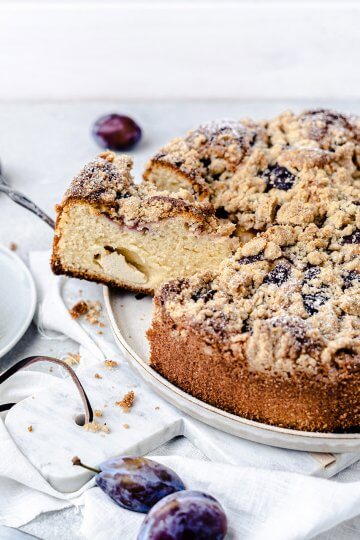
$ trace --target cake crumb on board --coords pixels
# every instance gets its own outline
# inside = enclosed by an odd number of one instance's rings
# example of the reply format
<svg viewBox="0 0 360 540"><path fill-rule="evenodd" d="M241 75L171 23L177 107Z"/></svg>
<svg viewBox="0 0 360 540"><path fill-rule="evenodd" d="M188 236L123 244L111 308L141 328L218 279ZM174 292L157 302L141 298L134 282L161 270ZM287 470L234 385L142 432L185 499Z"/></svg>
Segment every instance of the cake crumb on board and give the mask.
<svg viewBox="0 0 360 540"><path fill-rule="evenodd" d="M109 426L108 428L107 424L102 424L98 422L94 421L92 421L92 422L84 424L83 428L87 431L94 433L99 432L109 433L110 431Z"/></svg>
<svg viewBox="0 0 360 540"><path fill-rule="evenodd" d="M129 411L133 405L135 400L135 393L132 389L131 391L127 392L122 399L122 400L115 402L115 405L120 407L122 408L124 412L129 412Z"/></svg>

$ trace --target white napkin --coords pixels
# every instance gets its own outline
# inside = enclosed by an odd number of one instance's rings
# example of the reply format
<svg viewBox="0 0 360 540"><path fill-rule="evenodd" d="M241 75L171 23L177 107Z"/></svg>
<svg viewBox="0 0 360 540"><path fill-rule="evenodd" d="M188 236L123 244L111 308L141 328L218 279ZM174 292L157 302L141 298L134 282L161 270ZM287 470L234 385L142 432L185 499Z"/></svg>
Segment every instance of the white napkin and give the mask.
<svg viewBox="0 0 360 540"><path fill-rule="evenodd" d="M343 484L338 482L303 476L298 474L234 466L173 456L156 456L156 460L174 469L180 476L188 488L204 491L216 497L225 508L229 524L228 540L290 540L311 538L357 515L360 511L360 482ZM87 490L84 497L85 505L83 526L81 532L88 538L99 540L115 540L119 538L135 540L144 516L121 509L114 503L98 488ZM359 538L360 527L354 530L354 535L345 538ZM339 540L343 537L339 531L332 538Z"/></svg>
<svg viewBox="0 0 360 540"><path fill-rule="evenodd" d="M217 497L226 510L229 520L229 539L300 539L311 538L340 524L330 538L343 539L359 538L360 534L360 518L351 521L351 534L345 522L360 513L360 466L356 464L338 475L336 481L320 479L290 472L269 470L263 468L272 463L263 446L264 452L258 454L259 458L256 467L241 467L177 456L156 456L155 459L170 466L182 477L188 488L207 491ZM118 508L92 481L76 493L64 494L54 490L16 447L0 418L0 523L14 527L18 527L45 512L62 509L72 505L83 505L84 518L82 532L86 538L110 540L114 539L135 540L143 516ZM105 339L93 333L92 337L75 321L71 319L60 295L61 288L60 279L52 276L48 266L49 254L33 253L30 259L31 267L38 286L41 301L37 314L37 322L44 331L63 332L82 345L82 364L87 365L116 352L110 339ZM5 384L0 386L0 402L17 401L50 384L56 384L56 377L38 372L23 372L17 374ZM73 291L79 284L69 279L70 289L73 283ZM247 452L251 452L252 443L247 443ZM84 291L89 284L81 284Z"/></svg>

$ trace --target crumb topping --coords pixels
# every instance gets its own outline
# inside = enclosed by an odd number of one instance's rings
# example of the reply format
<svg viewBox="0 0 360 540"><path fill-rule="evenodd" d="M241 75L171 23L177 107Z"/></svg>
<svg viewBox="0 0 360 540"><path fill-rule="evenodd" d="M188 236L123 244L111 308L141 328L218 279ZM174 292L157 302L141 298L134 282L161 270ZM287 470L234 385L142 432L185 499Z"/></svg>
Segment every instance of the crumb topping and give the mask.
<svg viewBox="0 0 360 540"><path fill-rule="evenodd" d="M281 114L272 121L270 121L267 127L272 144L290 145L297 144L305 146L313 146L321 148L325 150L333 150L349 142L354 142L357 146L360 142L360 123L359 118L354 115L348 115L340 113L336 111L325 109L304 110L301 114L296 115L290 111Z"/></svg>
<svg viewBox="0 0 360 540"><path fill-rule="evenodd" d="M72 199L79 200L84 200L97 204L105 204L113 203L124 197L128 197L134 194L135 190L131 173L133 161L129 156L123 155L117 155L111 152L101 153L99 158L87 164L73 180L69 188L66 193L62 204Z"/></svg>
<svg viewBox="0 0 360 540"><path fill-rule="evenodd" d="M228 218L237 226L238 234L261 232L275 224L287 224L305 226L309 223L320 223L331 216L347 202L359 200L359 184L360 120L354 116L348 116L328 110L303 111L300 115L288 112L267 123L247 125L240 151L231 121L222 123L223 131L214 127L200 127L183 138L172 141L157 154L146 170L144 177L154 183L162 181L161 171L155 168L161 163L166 162L178 173L186 176L188 189L197 196L201 192L203 199L213 204L219 217ZM179 176L173 175L171 184L185 186ZM194 171L182 165L181 152L184 163L190 158ZM236 157L229 159L227 142ZM201 162L201 153L205 147L209 153ZM219 147L219 138L225 137L226 132L226 145L223 140ZM201 191L201 183L207 188ZM220 160L219 152L224 154Z"/></svg>
<svg viewBox="0 0 360 540"><path fill-rule="evenodd" d="M181 216L189 220L189 225L194 231L214 233L224 237L231 234L234 228L230 223L222 223L216 218L212 205L207 202L200 202L190 195L188 191L179 189L177 193L156 190L151 184L138 186L134 184L131 174L132 160L126 156L117 156L113 153L107 152L94 161L85 166L78 176L74 178L69 189L66 193L60 208L73 200L89 202L100 212L109 218L130 228L136 228L140 230L160 221Z"/></svg>
<svg viewBox="0 0 360 540"><path fill-rule="evenodd" d="M334 377L350 360L353 369L360 369L360 244L353 240L354 230L353 226L338 229L333 223L324 223L321 228L313 223L304 227L289 225L276 225L241 246L233 257L224 261L218 274L200 274L190 279L173 281L163 286L154 298L158 308L173 320L178 331L186 331L191 328L200 333L208 344L220 343L233 354L245 354L250 369L291 376L299 372L304 372ZM352 238L351 242L345 240L348 236Z"/></svg>
<svg viewBox="0 0 360 540"><path fill-rule="evenodd" d="M263 125L246 120L242 121L234 120L219 120L206 123L191 131L183 138L176 138L171 141L157 153L148 165L144 175L145 180L151 180L151 170L153 166L164 165L174 169L189 179L192 192L211 197L214 191L214 182L229 180L233 175L237 167L246 160L255 147L262 147L266 145L267 135Z"/></svg>

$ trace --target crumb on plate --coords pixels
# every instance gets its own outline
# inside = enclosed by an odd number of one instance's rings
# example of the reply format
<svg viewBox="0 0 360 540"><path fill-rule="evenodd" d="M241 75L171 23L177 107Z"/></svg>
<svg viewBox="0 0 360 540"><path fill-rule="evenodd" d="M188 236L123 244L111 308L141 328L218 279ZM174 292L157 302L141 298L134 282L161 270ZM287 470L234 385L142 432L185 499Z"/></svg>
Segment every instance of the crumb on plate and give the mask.
<svg viewBox="0 0 360 540"><path fill-rule="evenodd" d="M79 353L74 353L68 352L67 355L64 360L65 363L70 366L75 366L79 364L80 362L81 357Z"/></svg>
<svg viewBox="0 0 360 540"><path fill-rule="evenodd" d="M77 319L82 316L88 313L89 308L87 302L83 300L79 300L70 310L70 314L73 319Z"/></svg>
<svg viewBox="0 0 360 540"><path fill-rule="evenodd" d="M113 360L105 360L104 363L106 368L112 369L118 367L119 363Z"/></svg>

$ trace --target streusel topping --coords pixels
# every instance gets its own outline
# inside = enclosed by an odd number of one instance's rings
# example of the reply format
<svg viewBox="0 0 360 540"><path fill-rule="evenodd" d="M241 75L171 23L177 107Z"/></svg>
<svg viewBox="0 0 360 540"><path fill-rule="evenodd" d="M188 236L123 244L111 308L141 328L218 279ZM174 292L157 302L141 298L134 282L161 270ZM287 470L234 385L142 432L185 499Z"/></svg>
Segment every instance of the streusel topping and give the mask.
<svg viewBox="0 0 360 540"><path fill-rule="evenodd" d="M123 198L136 194L136 190L131 172L133 161L129 156L123 155L117 155L112 152L103 152L97 159L85 165L78 175L73 179L68 190L65 194L62 204L71 199L84 200L96 204L109 204L114 203Z"/></svg>
<svg viewBox="0 0 360 540"><path fill-rule="evenodd" d="M333 208L341 206L340 201L359 201L360 121L357 116L349 116L329 110L322 109L305 111L298 115L288 112L267 123L253 123L249 121L225 121L209 123L194 130L184 137L173 140L155 156L145 173L145 177L156 183L156 165L161 163L172 167L176 173L187 178L187 187L203 199L209 200L214 206L219 216L229 218L237 227L240 236L244 231L253 233L264 230L275 224L305 225L314 222L318 224L339 211Z"/></svg>
<svg viewBox="0 0 360 540"><path fill-rule="evenodd" d="M190 180L190 184L194 192L202 196L211 197L213 190L213 183L219 179L231 178L238 167L256 147L265 147L267 140L267 136L263 125L246 120L241 121L233 120L220 120L204 124L191 131L183 138L175 138L158 152L147 166L151 169L152 163L163 164L175 169Z"/></svg>
<svg viewBox="0 0 360 540"><path fill-rule="evenodd" d="M360 369L360 244L347 241L348 235L330 225L319 227L313 223L304 227L288 225L274 226L242 246L232 258L224 262L218 275L200 275L186 281L173 282L163 287L157 300L177 323L179 328L191 327L200 332L208 343L222 342L222 346L237 354L244 350L250 369L276 374L291 375L301 372L326 375L331 378L333 370L340 369L342 363L349 360Z"/></svg>
<svg viewBox="0 0 360 540"><path fill-rule="evenodd" d="M103 152L98 159L86 165L74 179L64 197L62 205L74 199L89 202L99 210L113 220L124 224L128 227L142 229L152 223L156 223L162 220L182 216L189 218L189 227L195 231L200 232L216 233L221 236L229 236L235 228L231 223L219 220L215 217L213 207L207 202L198 202L187 190L181 189L177 192L158 191L152 185L135 185L131 173L133 162L131 158L125 155L117 155L112 152Z"/></svg>
<svg viewBox="0 0 360 540"><path fill-rule="evenodd" d="M299 116L289 111L280 115L268 123L267 129L272 144L309 146L313 146L332 151L341 146L349 142L353 142L357 147L360 143L360 122L359 117L352 115L348 115L326 109L304 110Z"/></svg>

